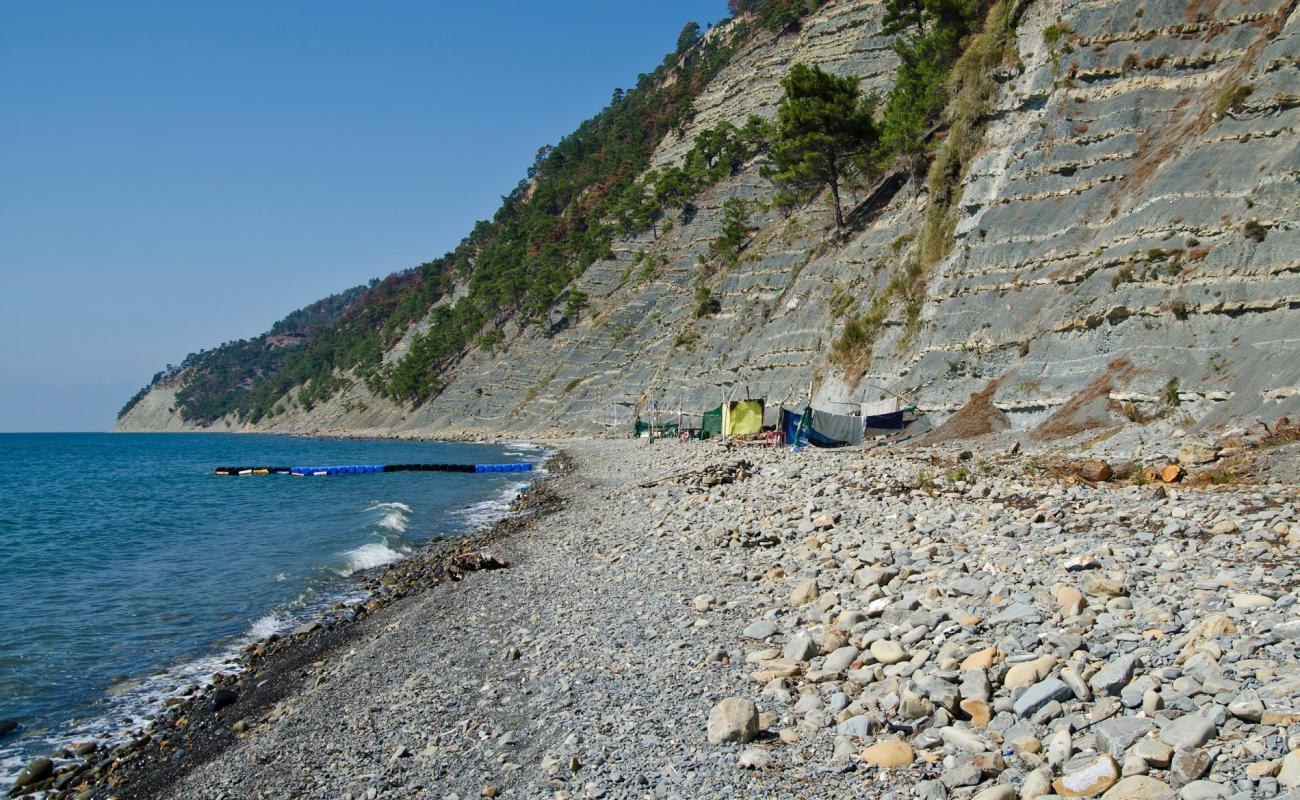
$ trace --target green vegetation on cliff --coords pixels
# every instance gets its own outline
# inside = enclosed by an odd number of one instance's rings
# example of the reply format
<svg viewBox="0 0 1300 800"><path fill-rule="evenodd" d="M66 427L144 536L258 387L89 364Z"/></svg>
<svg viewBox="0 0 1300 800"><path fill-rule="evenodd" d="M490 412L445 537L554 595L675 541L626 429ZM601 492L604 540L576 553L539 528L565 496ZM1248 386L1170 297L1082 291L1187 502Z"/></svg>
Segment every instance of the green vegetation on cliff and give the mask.
<svg viewBox="0 0 1300 800"><path fill-rule="evenodd" d="M935 257L937 240L952 234L947 219L983 110L954 108L977 94L953 69L979 40L975 25L995 4L982 0L890 0L887 25L900 34L894 45L901 59L896 86L879 109L875 99L860 97L855 79L834 77L814 66L795 65L785 82L786 95L774 125L753 116L740 125L725 121L698 133L683 163L656 171L647 169L657 143L689 122L693 101L739 48L755 37L787 32L824 0L733 0L729 5L739 18L706 34L691 23L682 29L673 52L629 89L615 89L609 105L554 145L540 148L525 177L507 194L491 220L480 221L455 249L439 258L297 311L261 336L192 355L154 380L176 379L180 414L189 422L207 424L224 417L255 422L294 407L310 410L356 380L395 402L418 405L441 392L445 374L475 346L494 353L507 343L504 326L562 325L579 318L589 300L570 283L597 260L609 257L615 236L662 230L694 213L693 199L703 190L766 154L784 198L792 188L805 197L827 188L834 199L836 224L844 224L838 196L843 181L863 181L893 166L918 174L929 164L932 213L921 238L922 259L911 258L870 309L849 319L832 356L849 370L865 364L888 302L904 299L919 310L917 287ZM712 252L722 267L735 261L748 238L747 206L738 200L728 206L723 235ZM936 151L926 138L942 120L950 125L950 140ZM711 295L699 298L697 316L714 314L719 301ZM405 336L408 340L401 358L384 358ZM124 415L144 395L142 391L121 410Z"/></svg>
<svg viewBox="0 0 1300 800"><path fill-rule="evenodd" d="M886 286L873 299L866 311L848 320L840 336L833 342L831 357L854 383L858 380L870 362L877 336L892 306L902 304L905 320L904 340L909 339L918 327L928 271L948 254L952 246L956 204L964 176L981 143L994 89L993 74L1007 59L1014 32L1011 0L891 0L887 5L886 28L913 32L894 41L901 60L896 82L887 99L882 120L881 155L910 172L915 180L925 170L928 201L916 252L899 263ZM938 123L946 127L946 135L932 154L925 132Z"/></svg>
<svg viewBox="0 0 1300 800"><path fill-rule="evenodd" d="M771 155L776 168L771 176L777 184L807 195L829 189L832 199L836 228L844 225L840 193L842 182L857 172L868 170L879 134L872 117L875 98L860 96L857 77L836 77L815 66L795 64L783 81L784 95L778 110L776 132Z"/></svg>
<svg viewBox="0 0 1300 800"><path fill-rule="evenodd" d="M156 379L177 377L183 385L177 395L182 418L205 425L227 415L250 422L279 412L286 401L310 409L358 377L376 392L400 402L419 403L440 391L440 375L474 345L493 348L502 342L500 327L509 319L524 327L544 320L556 305L570 299L564 312L577 315L583 303L565 292L570 281L598 259L607 256L615 234L652 227L670 206L682 207L697 190L735 169L761 146L757 129L720 126L703 139L684 168L639 181L659 140L687 121L693 99L730 58L734 48L762 30L784 29L818 6L822 0L736 0L732 11L746 16L707 36L693 23L683 28L674 49L654 71L640 75L633 89L616 89L608 106L553 146L541 147L526 177L507 195L491 221L480 221L455 250L436 260L340 295L292 314L266 334L188 356L177 369ZM427 314L431 324L412 338L405 357L385 365L381 357ZM140 392L118 415L123 416L144 396ZM437 304L455 290L458 300Z"/></svg>

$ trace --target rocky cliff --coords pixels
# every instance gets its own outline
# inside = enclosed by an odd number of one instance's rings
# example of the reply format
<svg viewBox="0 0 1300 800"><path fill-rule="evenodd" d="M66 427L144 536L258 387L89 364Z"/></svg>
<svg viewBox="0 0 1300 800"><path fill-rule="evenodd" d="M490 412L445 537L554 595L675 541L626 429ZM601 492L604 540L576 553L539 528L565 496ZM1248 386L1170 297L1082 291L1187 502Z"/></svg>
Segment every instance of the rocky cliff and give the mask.
<svg viewBox="0 0 1300 800"><path fill-rule="evenodd" d="M919 303L891 293L903 264L914 263L932 198L926 187L900 177L857 189L848 230L836 232L824 200L786 214L776 209L750 216L753 233L734 267L705 271L728 197L770 202L775 190L755 162L704 191L673 225L614 242L612 257L595 263L574 282L592 301L576 319L521 329L507 321L495 350L473 349L458 362L439 395L414 409L374 396L359 381L322 404L264 419L255 429L287 432L520 433L625 431L632 418L650 406L698 413L729 396L798 403L812 385L815 403L833 407L898 392L958 436L1009 427L1049 441L1177 411L1178 425L1216 428L1300 412L1300 138L1300 17L1292 0L1029 2L1014 6L1014 51L986 75L990 98L945 227L944 257L915 276ZM839 0L826 5L796 28L751 39L697 97L691 122L659 143L651 163L661 167L681 162L699 132L723 120L739 125L751 114L773 117L787 68L800 61L861 78L863 88L885 94L897 63L877 2ZM157 386L119 421L120 430L182 429L172 386ZM849 370L830 353L845 324L875 302L878 308L869 359ZM718 312L697 317L697 290L703 284L719 303ZM213 428L245 427L228 417Z"/></svg>

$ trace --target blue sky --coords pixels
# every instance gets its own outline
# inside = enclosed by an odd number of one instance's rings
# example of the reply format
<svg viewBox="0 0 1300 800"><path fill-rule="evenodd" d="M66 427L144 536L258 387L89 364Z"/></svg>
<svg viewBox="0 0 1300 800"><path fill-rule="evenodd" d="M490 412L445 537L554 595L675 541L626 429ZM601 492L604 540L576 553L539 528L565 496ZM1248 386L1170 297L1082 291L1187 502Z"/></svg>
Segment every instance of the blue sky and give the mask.
<svg viewBox="0 0 1300 800"><path fill-rule="evenodd" d="M197 349L257 334L286 313L320 297L435 257L454 246L477 219L488 217L530 164L538 145L552 143L604 106L616 86L629 87L671 50L685 21L715 22L727 15L724 0L660 0L656 2L232 2L214 3L6 1L0 4L0 365L0 430L104 430L122 403L157 370Z"/></svg>

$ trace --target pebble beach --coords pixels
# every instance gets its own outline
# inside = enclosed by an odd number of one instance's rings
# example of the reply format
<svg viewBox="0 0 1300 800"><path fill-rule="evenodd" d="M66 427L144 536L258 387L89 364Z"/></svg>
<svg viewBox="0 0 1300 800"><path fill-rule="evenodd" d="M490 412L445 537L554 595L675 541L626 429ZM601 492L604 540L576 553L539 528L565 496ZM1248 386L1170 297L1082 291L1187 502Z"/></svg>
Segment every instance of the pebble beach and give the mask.
<svg viewBox="0 0 1300 800"><path fill-rule="evenodd" d="M554 500L508 534L473 540L474 555L502 568L471 568L453 580L375 578L378 586L408 586L353 624L306 629L271 645L299 655L256 664L229 689L240 701L214 704L210 693L99 768L99 781L64 780L65 796L212 798L554 798L841 797L1005 800L1042 797L1165 798L1274 798L1300 791L1300 622L1295 567L1300 538L1294 482L1195 487L1059 480L1037 473L1023 457L1008 453L957 458L920 450L814 451L725 447L702 442L564 441L564 467L545 483Z"/></svg>

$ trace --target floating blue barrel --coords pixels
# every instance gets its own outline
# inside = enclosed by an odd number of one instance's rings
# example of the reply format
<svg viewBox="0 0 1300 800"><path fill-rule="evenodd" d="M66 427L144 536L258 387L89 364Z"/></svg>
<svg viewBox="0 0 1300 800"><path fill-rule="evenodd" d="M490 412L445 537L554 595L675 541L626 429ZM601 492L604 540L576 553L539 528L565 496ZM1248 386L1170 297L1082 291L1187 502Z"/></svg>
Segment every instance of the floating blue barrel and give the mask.
<svg viewBox="0 0 1300 800"><path fill-rule="evenodd" d="M384 472L415 471L458 472L473 472L477 473L530 471L534 468L532 463L510 463L506 464L423 464L367 465L306 466L280 467L218 467L214 472L219 475L284 474L322 476Z"/></svg>

